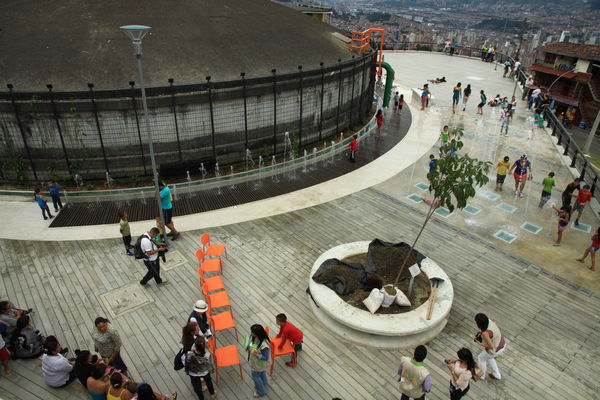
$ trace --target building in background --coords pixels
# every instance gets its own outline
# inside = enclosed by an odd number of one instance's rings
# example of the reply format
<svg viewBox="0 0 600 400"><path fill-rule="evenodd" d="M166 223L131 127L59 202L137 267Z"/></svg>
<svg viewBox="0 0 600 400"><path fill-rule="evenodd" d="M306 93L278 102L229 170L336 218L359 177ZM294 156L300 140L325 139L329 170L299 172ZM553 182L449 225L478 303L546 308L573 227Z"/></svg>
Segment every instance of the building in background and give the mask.
<svg viewBox="0 0 600 400"><path fill-rule="evenodd" d="M600 108L600 46L565 42L556 42L545 45L538 49L537 59L530 69L535 73L534 82L550 94L557 104L557 115L571 107L576 110L574 123L584 122L588 130L590 128Z"/></svg>

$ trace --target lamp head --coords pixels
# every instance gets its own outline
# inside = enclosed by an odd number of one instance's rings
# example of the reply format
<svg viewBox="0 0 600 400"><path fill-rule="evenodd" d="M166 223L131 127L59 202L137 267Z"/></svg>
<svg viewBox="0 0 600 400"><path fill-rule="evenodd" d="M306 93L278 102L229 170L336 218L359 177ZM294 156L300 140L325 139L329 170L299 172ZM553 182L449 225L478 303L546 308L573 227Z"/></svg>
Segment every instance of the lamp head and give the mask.
<svg viewBox="0 0 600 400"><path fill-rule="evenodd" d="M151 27L143 25L126 25L119 28L132 40L134 47L134 53L136 56L140 56L143 54L142 49L142 40L145 36L151 29Z"/></svg>

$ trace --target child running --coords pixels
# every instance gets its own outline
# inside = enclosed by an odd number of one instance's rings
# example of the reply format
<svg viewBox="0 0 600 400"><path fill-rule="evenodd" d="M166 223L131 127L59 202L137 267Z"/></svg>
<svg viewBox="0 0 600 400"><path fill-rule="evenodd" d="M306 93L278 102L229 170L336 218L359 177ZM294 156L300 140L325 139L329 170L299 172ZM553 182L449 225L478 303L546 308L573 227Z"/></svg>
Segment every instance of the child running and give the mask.
<svg viewBox="0 0 600 400"><path fill-rule="evenodd" d="M461 82L458 82L456 86L453 88L452 105L452 111L454 115L457 106L458 106L461 95Z"/></svg>
<svg viewBox="0 0 600 400"><path fill-rule="evenodd" d="M422 89L421 98L421 110L424 110L428 103L429 98L431 94L430 90L429 89L428 84L424 84L423 88L420 88L421 91Z"/></svg>
<svg viewBox="0 0 600 400"><path fill-rule="evenodd" d="M487 96L485 95L484 90L481 90L480 93L480 102L477 107L477 111L476 115L483 115L483 108L485 105L487 100Z"/></svg>
<svg viewBox="0 0 600 400"><path fill-rule="evenodd" d="M397 113L398 115L402 115L402 110L404 103L404 96L405 95L401 94L399 99L398 102Z"/></svg>
<svg viewBox="0 0 600 400"><path fill-rule="evenodd" d="M354 162L356 162L356 153L358 148L357 141L357 135L353 135L353 137L350 143L349 144L350 150L350 154L349 161Z"/></svg>
<svg viewBox="0 0 600 400"><path fill-rule="evenodd" d="M128 213L125 211L121 211L119 214L120 219L119 223L120 231L125 248L125 254L129 256L135 256L130 250L134 247L131 245L131 236L130 227L128 221Z"/></svg>
<svg viewBox="0 0 600 400"><path fill-rule="evenodd" d="M41 195L41 189L36 187L34 197L38 204L42 212L42 213L44 220L47 220L48 218L52 219L54 217L50 212L50 210L48 206L47 201L45 197ZM46 212L47 214L49 216L46 216Z"/></svg>
<svg viewBox="0 0 600 400"><path fill-rule="evenodd" d="M471 86L469 83L465 89L464 89L462 94L463 96L463 113L466 109L466 106L469 98L471 94Z"/></svg>
<svg viewBox="0 0 600 400"><path fill-rule="evenodd" d="M570 218L571 208L570 206L566 206L559 209L555 204L552 204L552 208L558 213L557 239L557 241L552 245L556 247L560 246L563 232L567 229Z"/></svg>
<svg viewBox="0 0 600 400"><path fill-rule="evenodd" d="M539 205L537 207L542 208L551 197L551 193L553 186L555 186L554 172L549 172L548 177L544 178L542 182L543 186L542 192Z"/></svg>
<svg viewBox="0 0 600 400"><path fill-rule="evenodd" d="M576 260L583 263L586 258L589 254L591 258L591 266L587 268L595 272L595 256L596 252L600 249L600 226L592 237L592 242L591 246L586 249L582 257Z"/></svg>
<svg viewBox="0 0 600 400"><path fill-rule="evenodd" d="M379 109L376 114L376 118L377 128L376 135L379 136L380 136L381 132L381 128L384 120L384 116L382 111L383 110Z"/></svg>
<svg viewBox="0 0 600 400"><path fill-rule="evenodd" d="M579 220L584 209L587 204L591 201L592 195L589 185L584 185L582 189L579 190L575 203L573 207L573 211L577 211L578 213L574 223L575 227L579 225Z"/></svg>
<svg viewBox="0 0 600 400"><path fill-rule="evenodd" d="M520 159L515 162L508 173L512 174L514 170L515 190L515 195L520 197L524 197L523 191L527 180L533 179L532 167L530 162L527 159L527 155L523 154Z"/></svg>
<svg viewBox="0 0 600 400"><path fill-rule="evenodd" d="M497 168L496 186L495 191L502 191L502 187L506 177L508 168L510 167L509 156L504 156L503 160L499 161L495 168L496 170Z"/></svg>

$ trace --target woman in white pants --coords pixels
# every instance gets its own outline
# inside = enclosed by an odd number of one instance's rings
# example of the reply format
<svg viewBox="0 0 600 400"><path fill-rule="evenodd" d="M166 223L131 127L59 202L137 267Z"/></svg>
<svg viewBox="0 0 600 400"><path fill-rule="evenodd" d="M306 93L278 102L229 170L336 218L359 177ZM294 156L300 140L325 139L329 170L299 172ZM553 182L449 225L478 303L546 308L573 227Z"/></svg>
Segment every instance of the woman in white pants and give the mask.
<svg viewBox="0 0 600 400"><path fill-rule="evenodd" d="M491 378L499 380L502 378L495 359L505 351L506 346L506 342L497 325L484 314L480 313L475 316L475 321L480 331L475 336L473 341L485 349L478 355L478 363L482 373L481 379L485 379L488 363L493 371L489 375Z"/></svg>

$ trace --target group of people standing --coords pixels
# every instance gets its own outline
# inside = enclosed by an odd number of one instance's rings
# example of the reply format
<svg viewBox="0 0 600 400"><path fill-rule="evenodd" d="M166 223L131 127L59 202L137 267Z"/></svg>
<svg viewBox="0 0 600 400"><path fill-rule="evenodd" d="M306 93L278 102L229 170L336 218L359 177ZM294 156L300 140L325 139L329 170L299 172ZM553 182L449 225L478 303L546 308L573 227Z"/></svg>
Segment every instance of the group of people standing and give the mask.
<svg viewBox="0 0 600 400"><path fill-rule="evenodd" d="M39 186L34 189L34 199L37 203L41 210L44 220L55 218L51 213L48 203L47 199L43 196L41 191L43 187L48 190L53 203L54 211L57 214L63 207L60 196L60 191L61 189L59 185L56 181L50 181L46 183L43 183Z"/></svg>
<svg viewBox="0 0 600 400"><path fill-rule="evenodd" d="M501 374L495 359L506 350L507 342L496 323L483 313L479 313L474 317L478 330L472 338L474 344L482 349L476 362L470 349L464 346L458 350L455 358L449 358L442 360L450 373L449 395L451 400L457 400L469 393L471 382L486 379L487 366L491 367L490 379L501 380ZM433 386L431 376L424 362L427 356L427 348L422 345L415 347L413 357L402 357L398 371L400 386L401 400L424 400L426 393L430 392Z"/></svg>

